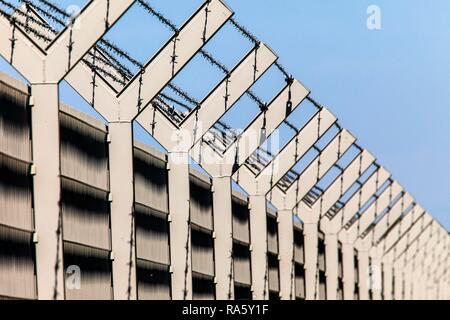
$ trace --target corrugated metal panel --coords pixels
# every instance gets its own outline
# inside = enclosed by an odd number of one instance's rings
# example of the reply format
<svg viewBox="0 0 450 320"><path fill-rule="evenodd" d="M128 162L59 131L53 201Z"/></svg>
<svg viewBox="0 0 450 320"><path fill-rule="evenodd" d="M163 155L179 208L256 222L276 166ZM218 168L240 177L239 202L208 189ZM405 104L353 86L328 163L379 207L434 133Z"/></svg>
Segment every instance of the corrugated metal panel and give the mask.
<svg viewBox="0 0 450 320"><path fill-rule="evenodd" d="M212 236L211 232L209 232L194 225L191 225L191 232L192 254L192 270L205 275L214 276L214 245Z"/></svg>
<svg viewBox="0 0 450 320"><path fill-rule="evenodd" d="M214 278L212 277L196 273L193 273L192 276L193 298L193 300L215 300L215 289Z"/></svg>
<svg viewBox="0 0 450 320"><path fill-rule="evenodd" d="M319 272L319 300L326 300L326 289L327 291L326 284L326 277L325 272L321 272L323 271Z"/></svg>
<svg viewBox="0 0 450 320"><path fill-rule="evenodd" d="M338 246L338 277L342 279L343 277L343 256L342 245L339 241Z"/></svg>
<svg viewBox="0 0 450 320"><path fill-rule="evenodd" d="M354 254L354 280L356 284L359 283L359 264L358 253L355 249Z"/></svg>
<svg viewBox="0 0 450 320"><path fill-rule="evenodd" d="M0 226L0 296L27 299L36 299L36 284L34 260L34 247L32 243L32 233L21 231L3 226Z"/></svg>
<svg viewBox="0 0 450 320"><path fill-rule="evenodd" d="M294 256L295 262L302 264L304 264L304 239L303 232L300 230L294 229Z"/></svg>
<svg viewBox="0 0 450 320"><path fill-rule="evenodd" d="M90 187L75 181L64 178L61 181L61 205L63 217L63 236L65 240L108 250L111 248L110 233L110 204L108 201L108 193L104 191Z"/></svg>
<svg viewBox="0 0 450 320"><path fill-rule="evenodd" d="M355 301L360 300L359 286L356 284L355 283L354 294L354 299Z"/></svg>
<svg viewBox="0 0 450 320"><path fill-rule="evenodd" d="M278 256L269 253L268 256L269 279L269 290L278 292L279 290L279 263Z"/></svg>
<svg viewBox="0 0 450 320"><path fill-rule="evenodd" d="M136 235L137 257L147 260L163 264L170 265L169 231L169 223L167 220L167 214L146 207L138 204L135 205L136 229Z"/></svg>
<svg viewBox="0 0 450 320"><path fill-rule="evenodd" d="M323 239L323 235L321 238L319 233L318 246L318 256L319 270L324 271L326 270L325 247L325 243Z"/></svg>
<svg viewBox="0 0 450 320"><path fill-rule="evenodd" d="M239 283L235 283L234 290L235 300L252 300L252 296L251 287L250 285L241 284Z"/></svg>
<svg viewBox="0 0 450 320"><path fill-rule="evenodd" d="M171 300L171 279L169 271L169 266L165 265L157 264L143 260L139 259L137 261L137 276L138 300Z"/></svg>
<svg viewBox="0 0 450 320"><path fill-rule="evenodd" d="M159 159L138 148L134 148L134 163L135 185L135 200L136 202L155 209L162 212L168 212L168 198L166 162Z"/></svg>
<svg viewBox="0 0 450 320"><path fill-rule="evenodd" d="M106 132L93 127L65 113L60 113L60 129L61 151L61 175L72 178L103 190L109 190L108 155L108 148Z"/></svg>
<svg viewBox="0 0 450 320"><path fill-rule="evenodd" d="M73 274L65 272L66 300L108 300L113 298L112 287L111 262L109 258L109 252L79 245L67 242L64 242L64 265L66 271L71 266L77 266L80 271L81 279L79 288L72 288L67 285L71 283L71 278Z"/></svg>
<svg viewBox="0 0 450 320"><path fill-rule="evenodd" d="M29 162L31 162L31 158L30 113L28 105L28 95L1 82L0 83L0 151L13 157Z"/></svg>
<svg viewBox="0 0 450 320"><path fill-rule="evenodd" d="M248 204L239 199L233 197L232 201L233 221L233 238L241 242L249 244L250 242L249 212Z"/></svg>
<svg viewBox="0 0 450 320"><path fill-rule="evenodd" d="M340 277L338 280L337 296L337 300L343 300L344 298L344 286L343 281Z"/></svg>
<svg viewBox="0 0 450 320"><path fill-rule="evenodd" d="M268 251L275 254L278 254L278 225L276 217L270 216L268 214L267 219L267 226L268 240L267 238L268 244Z"/></svg>
<svg viewBox="0 0 450 320"><path fill-rule="evenodd" d="M190 176L190 203L191 221L196 224L204 228L211 230L213 229L212 204L212 200L211 185L205 182L194 176Z"/></svg>
<svg viewBox="0 0 450 320"><path fill-rule="evenodd" d="M13 159L0 153L0 224L3 224L15 227L20 229L32 231L33 229L32 191L32 185L31 178L29 174L30 164Z"/></svg>
<svg viewBox="0 0 450 320"><path fill-rule="evenodd" d="M234 278L236 282L243 284L251 285L251 262L250 258L251 256L249 248L249 245L234 242L233 247L234 272Z"/></svg>
<svg viewBox="0 0 450 320"><path fill-rule="evenodd" d="M305 299L306 297L306 293L305 272L304 265L296 263L295 266L295 290L296 298L301 299Z"/></svg>

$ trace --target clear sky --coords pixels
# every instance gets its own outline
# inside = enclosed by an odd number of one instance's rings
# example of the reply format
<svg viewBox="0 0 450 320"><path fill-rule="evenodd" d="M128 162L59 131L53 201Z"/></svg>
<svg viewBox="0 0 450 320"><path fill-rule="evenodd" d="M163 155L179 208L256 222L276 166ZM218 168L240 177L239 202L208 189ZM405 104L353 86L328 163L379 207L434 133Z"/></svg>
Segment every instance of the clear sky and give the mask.
<svg viewBox="0 0 450 320"><path fill-rule="evenodd" d="M409 192L446 227L450 228L450 0L425 1L421 0L348 0L344 1L326 0L228 0L229 5L236 11L237 17L278 53L283 64L312 91L312 96L331 109L339 118L341 123L358 137L360 144L375 154L378 159ZM381 30L367 30L367 7L374 4L381 8Z"/></svg>
<svg viewBox="0 0 450 320"><path fill-rule="evenodd" d="M293 75L312 91L312 96L333 111L342 125L358 137L360 145L368 149L419 202L445 226L450 228L450 0L425 0L345 0L227 0L228 5L236 12L235 18L278 53L281 62ZM170 37L170 32L135 6L107 37L144 62ZM211 83L220 79L220 75L194 63L177 78L184 88L201 98L211 88ZM221 38L211 42L208 48L228 66L233 66L248 49L245 42L224 30ZM149 0L151 4L179 25L201 4L202 0ZM377 5L381 11L381 30L369 30L366 23L368 5ZM62 83L60 96L68 103L88 111L83 101ZM236 126L244 124L242 118L251 118L255 111L241 106L238 113L228 115L227 120ZM82 0L58 0L62 7L87 2ZM259 92L262 97L270 91L267 86L261 84ZM195 66L204 73L196 73L196 81L190 81ZM0 70L11 72L6 63L1 60ZM143 131L135 130L138 138L148 140Z"/></svg>

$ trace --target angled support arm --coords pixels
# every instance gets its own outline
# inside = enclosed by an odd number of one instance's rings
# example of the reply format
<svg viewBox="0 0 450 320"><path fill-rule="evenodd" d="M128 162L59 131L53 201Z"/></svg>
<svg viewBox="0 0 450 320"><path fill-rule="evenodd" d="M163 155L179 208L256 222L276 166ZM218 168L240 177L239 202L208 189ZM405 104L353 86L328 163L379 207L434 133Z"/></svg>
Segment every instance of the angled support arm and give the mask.
<svg viewBox="0 0 450 320"><path fill-rule="evenodd" d="M264 141L260 141L260 137L259 133L265 122L266 135L269 136L278 128L288 115L288 114L279 111L285 109L286 104L289 99L289 91L291 91L291 99L293 106L292 111L296 109L309 93L309 92L301 83L293 79L292 86L287 85L269 104L265 113L261 112L242 133L236 141L232 143L221 156L212 148L201 140L192 148L191 155L207 172L214 176L232 176L235 172L232 170L236 160L239 168L244 165L246 160L251 156ZM206 157L211 161L202 161ZM236 150L239 152L236 158ZM206 139L208 134L204 134Z"/></svg>
<svg viewBox="0 0 450 320"><path fill-rule="evenodd" d="M228 20L234 14L221 0L211 0L209 3L205 2L197 11L180 29L179 33L173 36L168 42L146 66L142 69L142 85L139 80L140 76L136 75L133 79L119 94L120 103L123 109L130 108L134 111L134 116L138 116L138 111L136 106L139 96L142 101L142 106L147 106L155 97L169 82L191 59L206 42L213 37L216 33ZM177 56L177 64L172 64L173 46L173 41L176 41L177 48L176 52ZM206 31L204 35L205 18L204 9L208 9L208 21ZM140 94L140 86L145 88Z"/></svg>
<svg viewBox="0 0 450 320"><path fill-rule="evenodd" d="M50 45L46 50L47 54L47 78L60 80L75 66L90 49L127 10L134 4L135 0L110 1L106 0L94 0L88 6L84 8L79 16L75 18L73 22L64 29Z"/></svg>
<svg viewBox="0 0 450 320"><path fill-rule="evenodd" d="M272 189L269 198L277 208L283 208L291 210L295 209L299 203L308 193L314 186L330 169L351 146L355 143L356 139L351 133L344 129L324 148L324 149L308 166L300 175L296 181L284 192L278 187ZM293 214L298 214L302 220L303 218L301 212L298 211Z"/></svg>
<svg viewBox="0 0 450 320"><path fill-rule="evenodd" d="M229 79L224 79L216 87L182 123L179 127L175 126L167 117L153 107L145 110L137 120L143 127L149 133L166 149L170 151L183 152L188 152L219 119L224 113L234 105L237 101L275 61L277 58L267 46L261 44L259 49L254 49L230 72ZM257 62L257 71L255 75L255 55L258 57ZM225 107L226 95L228 99Z"/></svg>

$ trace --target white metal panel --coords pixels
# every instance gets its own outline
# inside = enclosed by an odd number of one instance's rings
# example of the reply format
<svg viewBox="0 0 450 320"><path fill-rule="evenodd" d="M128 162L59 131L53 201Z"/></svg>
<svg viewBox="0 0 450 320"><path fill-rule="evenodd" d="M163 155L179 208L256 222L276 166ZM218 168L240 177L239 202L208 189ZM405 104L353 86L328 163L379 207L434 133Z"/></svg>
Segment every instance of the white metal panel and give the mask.
<svg viewBox="0 0 450 320"><path fill-rule="evenodd" d="M268 216L267 218L268 238L267 237L268 245L268 251L275 254L278 254L278 249L279 245L278 240L278 224L276 218Z"/></svg>
<svg viewBox="0 0 450 320"><path fill-rule="evenodd" d="M302 231L298 230L294 230L294 243L295 241L294 250L294 258L295 262L302 264L304 264L305 257L304 248L303 234Z"/></svg>
<svg viewBox="0 0 450 320"><path fill-rule="evenodd" d="M63 239L69 241L87 245L97 248L108 250L111 248L110 229L110 205L108 199L108 192L93 188L75 181L63 178L61 181L61 210L63 218Z"/></svg>
<svg viewBox="0 0 450 320"><path fill-rule="evenodd" d="M7 83L0 80L0 152L9 155L13 157L27 162L31 162L31 148L30 131L31 127L30 122L30 110L28 106L29 95L25 93Z"/></svg>
<svg viewBox="0 0 450 320"><path fill-rule="evenodd" d="M109 252L66 242L64 244L64 260L65 268L72 266L79 266L81 273L81 283L80 288L72 288L66 285L71 283L68 278L72 276L71 272L64 273L66 278L65 284L66 284L65 292L67 300L108 300L113 298L112 289L111 262Z"/></svg>
<svg viewBox="0 0 450 320"><path fill-rule="evenodd" d="M60 151L61 159L61 175L68 177L106 191L109 190L108 148L106 136L106 132L93 127L64 112L60 114L60 135L61 147Z"/></svg>
<svg viewBox="0 0 450 320"><path fill-rule="evenodd" d="M206 275L214 276L214 248L213 244L212 233L206 232L198 228L191 224L191 232L192 254L192 271Z"/></svg>
<svg viewBox="0 0 450 320"><path fill-rule="evenodd" d="M137 278L138 300L170 300L171 296L170 279L169 266L152 263L144 260L138 259L137 262Z"/></svg>
<svg viewBox="0 0 450 320"><path fill-rule="evenodd" d="M249 217L248 203L244 202L239 199L233 198L232 211L233 209L233 238L241 242L249 244L250 242L250 229L249 223L250 215Z"/></svg>
<svg viewBox="0 0 450 320"><path fill-rule="evenodd" d="M211 185L208 183L194 176L190 176L190 218L191 222L209 230L213 230L213 211L212 200Z"/></svg>
<svg viewBox="0 0 450 320"><path fill-rule="evenodd" d="M34 228L33 224L32 197L32 187L31 178L29 174L30 168L29 164L9 157L0 153L0 224L12 226L24 230L32 231Z"/></svg>
<svg viewBox="0 0 450 320"><path fill-rule="evenodd" d="M135 147L134 150L134 170L135 202L142 204L162 212L168 213L168 194L166 162L153 156L145 151Z"/></svg>
<svg viewBox="0 0 450 320"><path fill-rule="evenodd" d="M269 289L270 291L279 292L280 288L280 274L278 256L270 254L269 253L268 260L268 269L269 285Z"/></svg>
<svg viewBox="0 0 450 320"><path fill-rule="evenodd" d="M233 246L234 276L234 280L239 283L251 285L251 271L250 254L249 247L240 245L238 247L236 244Z"/></svg>
<svg viewBox="0 0 450 320"><path fill-rule="evenodd" d="M136 233L136 242L137 258L155 262L162 264L169 265L170 261L169 232L169 223L167 220L167 215L145 207L141 205L135 205Z"/></svg>
<svg viewBox="0 0 450 320"><path fill-rule="evenodd" d="M33 259L34 253L32 241L32 233L21 231L0 225L0 296L4 296L13 298L32 299L36 299L36 290L35 267Z"/></svg>

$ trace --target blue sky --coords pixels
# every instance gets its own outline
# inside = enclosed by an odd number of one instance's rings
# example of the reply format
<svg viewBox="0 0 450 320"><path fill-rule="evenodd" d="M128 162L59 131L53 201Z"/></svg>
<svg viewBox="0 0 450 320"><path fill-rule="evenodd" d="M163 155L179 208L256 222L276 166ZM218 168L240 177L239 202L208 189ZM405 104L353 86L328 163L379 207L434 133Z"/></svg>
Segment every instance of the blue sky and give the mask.
<svg viewBox="0 0 450 320"><path fill-rule="evenodd" d="M378 159L409 192L446 227L450 229L450 23L450 1L444 0L427 1L415 0L373 0L321 1L228 0L229 5L237 12L237 17L278 53L283 64L312 91L312 96L332 110L339 118L342 125L352 131L359 139L359 143L375 154ZM373 3L381 8L382 30L367 30L367 7Z"/></svg>
<svg viewBox="0 0 450 320"><path fill-rule="evenodd" d="M235 17L280 56L280 61L293 75L310 89L314 98L333 111L342 125L357 136L360 145L370 150L404 187L445 226L450 229L450 21L450 0L425 1L421 0L348 0L344 1L326 0L227 0L228 5L236 12ZM120 23L107 36L143 62L149 59L171 34L138 7L133 7ZM178 84L200 99L222 76L199 61L194 62L176 78ZM230 30L226 29L208 44L208 50L231 68L250 49L249 45ZM149 2L178 25L182 24L203 1L197 0L154 0ZM238 127L243 125L258 112L250 101L242 100L224 119ZM280 86L280 78L268 72L266 82L255 87L255 91L267 100ZM368 5L377 5L381 10L381 30L369 30L366 26ZM88 112L89 108L67 85L61 84L61 96L64 101ZM63 6L86 3L81 0L57 1ZM140 130L136 130L137 138L149 141L148 136ZM0 61L0 70L12 73L6 62ZM196 81L188 81L195 69Z"/></svg>

